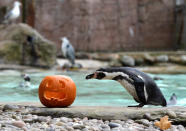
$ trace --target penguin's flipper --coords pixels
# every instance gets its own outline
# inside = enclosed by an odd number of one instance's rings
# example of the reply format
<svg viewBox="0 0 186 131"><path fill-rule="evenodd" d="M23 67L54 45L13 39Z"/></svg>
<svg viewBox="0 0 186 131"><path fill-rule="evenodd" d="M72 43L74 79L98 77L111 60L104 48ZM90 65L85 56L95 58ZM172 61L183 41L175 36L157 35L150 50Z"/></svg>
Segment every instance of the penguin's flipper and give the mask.
<svg viewBox="0 0 186 131"><path fill-rule="evenodd" d="M146 101L144 87L145 85L143 80L137 76L135 75L134 75L130 78L134 81L133 85L134 84L137 95L141 103L142 102L144 104L146 104Z"/></svg>

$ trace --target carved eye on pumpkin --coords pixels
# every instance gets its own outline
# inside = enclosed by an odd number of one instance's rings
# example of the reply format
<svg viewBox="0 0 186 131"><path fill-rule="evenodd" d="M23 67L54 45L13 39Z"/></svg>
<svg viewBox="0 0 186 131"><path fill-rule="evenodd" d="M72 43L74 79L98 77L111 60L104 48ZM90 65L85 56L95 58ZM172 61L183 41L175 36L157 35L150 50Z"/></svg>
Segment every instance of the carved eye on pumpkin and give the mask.
<svg viewBox="0 0 186 131"><path fill-rule="evenodd" d="M72 80L72 79L66 76L56 75L52 76L48 76L43 79L39 87L39 92L38 90L40 100L42 104L48 107L65 107L71 105L75 99L76 95L76 88L75 84Z"/></svg>

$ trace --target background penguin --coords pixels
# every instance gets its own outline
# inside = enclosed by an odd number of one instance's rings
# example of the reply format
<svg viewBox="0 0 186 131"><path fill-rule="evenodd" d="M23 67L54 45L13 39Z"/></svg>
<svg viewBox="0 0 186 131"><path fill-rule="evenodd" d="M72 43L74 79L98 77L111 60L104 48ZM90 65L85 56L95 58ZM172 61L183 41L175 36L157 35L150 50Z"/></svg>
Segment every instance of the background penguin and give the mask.
<svg viewBox="0 0 186 131"><path fill-rule="evenodd" d="M20 87L27 88L25 87L30 87L31 85L30 81L31 79L29 75L28 74L24 74L23 76L24 80L25 81L20 83Z"/></svg>
<svg viewBox="0 0 186 131"><path fill-rule="evenodd" d="M19 1L15 1L14 4L14 5L13 9L6 14L4 18L3 23L6 23L13 20L17 19L20 15L20 9L21 3Z"/></svg>
<svg viewBox="0 0 186 131"><path fill-rule="evenodd" d="M75 63L75 51L72 45L68 39L66 38L68 37L62 37L61 40L62 40L61 49L64 56L65 57L69 60L72 65L76 64Z"/></svg>
<svg viewBox="0 0 186 131"><path fill-rule="evenodd" d="M112 68L103 68L99 69L92 74L87 75L86 78L87 79L93 79L93 78L101 80L102 79L106 79L115 80L119 82L129 93L129 94L133 96L134 100L140 104L136 106L128 106L131 107L142 107L145 105L156 105L167 106L167 103L161 91L156 84L152 78L146 74L136 69L128 67L114 67Z"/></svg>
<svg viewBox="0 0 186 131"><path fill-rule="evenodd" d="M177 103L177 97L175 93L174 92L167 103L167 105L176 105Z"/></svg>

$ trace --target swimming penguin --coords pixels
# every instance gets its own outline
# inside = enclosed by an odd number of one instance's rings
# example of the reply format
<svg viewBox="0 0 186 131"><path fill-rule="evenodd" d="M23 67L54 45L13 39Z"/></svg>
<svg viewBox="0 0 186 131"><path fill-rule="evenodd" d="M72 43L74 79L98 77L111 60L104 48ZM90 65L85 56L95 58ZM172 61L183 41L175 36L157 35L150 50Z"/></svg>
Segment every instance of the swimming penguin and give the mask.
<svg viewBox="0 0 186 131"><path fill-rule="evenodd" d="M129 94L133 96L134 100L140 105L132 106L127 106L130 107L142 107L145 105L156 105L167 106L167 104L166 100L163 95L161 91L156 84L152 78L146 74L134 68L128 67L114 67L110 68L101 68L97 70L92 74L87 75L86 78L87 79L93 79L93 78L101 80L102 79L106 79L118 81L129 93Z"/></svg>
<svg viewBox="0 0 186 131"><path fill-rule="evenodd" d="M177 103L177 97L175 93L174 92L167 103L167 105L176 105Z"/></svg>
<svg viewBox="0 0 186 131"><path fill-rule="evenodd" d="M23 77L24 78L24 82L22 82L20 83L20 87L25 87L23 88L27 87L30 87L31 86L30 81L31 80L29 75L28 74L24 74Z"/></svg>

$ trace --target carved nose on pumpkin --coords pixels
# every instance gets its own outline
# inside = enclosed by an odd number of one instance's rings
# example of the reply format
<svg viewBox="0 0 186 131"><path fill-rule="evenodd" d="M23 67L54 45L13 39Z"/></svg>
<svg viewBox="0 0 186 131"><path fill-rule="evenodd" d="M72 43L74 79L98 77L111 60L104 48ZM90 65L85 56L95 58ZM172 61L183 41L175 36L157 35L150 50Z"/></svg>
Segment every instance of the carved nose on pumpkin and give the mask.
<svg viewBox="0 0 186 131"><path fill-rule="evenodd" d="M86 76L86 79L90 79L95 78L95 74L93 73L94 74L90 74Z"/></svg>

